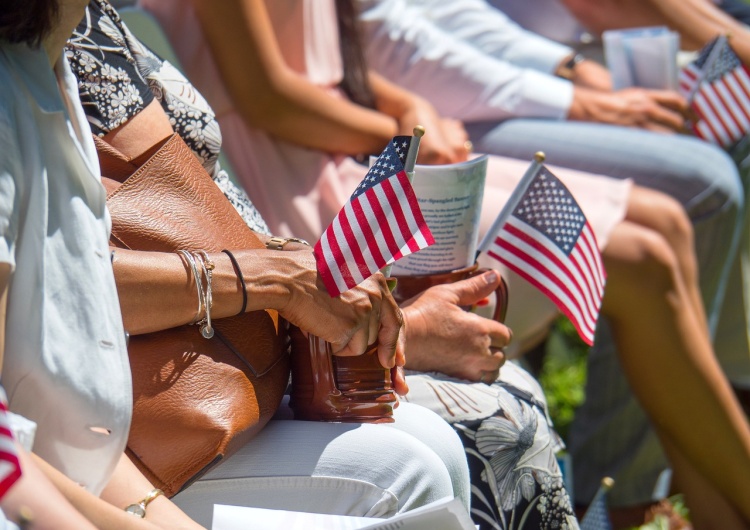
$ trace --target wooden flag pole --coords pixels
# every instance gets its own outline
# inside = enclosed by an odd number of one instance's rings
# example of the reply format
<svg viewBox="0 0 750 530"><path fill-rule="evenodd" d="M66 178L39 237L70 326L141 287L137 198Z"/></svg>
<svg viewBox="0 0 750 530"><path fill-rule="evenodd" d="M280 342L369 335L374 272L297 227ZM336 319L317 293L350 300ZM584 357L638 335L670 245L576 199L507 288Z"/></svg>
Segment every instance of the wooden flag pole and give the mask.
<svg viewBox="0 0 750 530"><path fill-rule="evenodd" d="M531 182L536 176L540 170L546 158L544 153L540 151L535 154L532 162L519 183L514 190L506 204L490 228L485 234L482 241L479 246L476 255L477 259L480 254L488 249L500 227L504 224L508 217L515 207L517 203L526 191Z"/></svg>
<svg viewBox="0 0 750 530"><path fill-rule="evenodd" d="M418 153L421 138L425 133L425 128L421 125L416 125L413 130L413 135L404 163L404 169L410 182L413 182L414 176L414 170ZM386 278L390 278L392 268L392 264L382 267L381 271ZM392 291L396 284L393 284L390 287Z"/></svg>
<svg viewBox="0 0 750 530"><path fill-rule="evenodd" d="M418 153L421 138L425 133L425 128L421 125L416 125L413 130L413 137L410 143L410 146L405 159L404 168L410 182L413 182L414 174L414 170Z"/></svg>

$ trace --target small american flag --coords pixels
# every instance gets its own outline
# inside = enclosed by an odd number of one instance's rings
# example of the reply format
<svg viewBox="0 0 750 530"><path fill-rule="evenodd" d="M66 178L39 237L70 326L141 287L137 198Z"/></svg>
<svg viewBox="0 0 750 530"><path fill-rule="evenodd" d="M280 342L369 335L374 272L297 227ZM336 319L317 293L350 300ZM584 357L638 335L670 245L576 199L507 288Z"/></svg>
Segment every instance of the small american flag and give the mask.
<svg viewBox="0 0 750 530"><path fill-rule="evenodd" d="M580 522L580 530L612 530L613 526L609 516L609 510L607 502L607 493L615 483L611 478L606 477L595 495L585 514Z"/></svg>
<svg viewBox="0 0 750 530"><path fill-rule="evenodd" d="M412 140L410 136L396 136L391 141L372 166L348 202L342 209L314 247L318 271L330 295L334 297L362 282L378 270L402 257L413 253L434 243L433 237L423 217L404 165Z"/></svg>
<svg viewBox="0 0 750 530"><path fill-rule="evenodd" d="M698 58L683 69L679 76L679 88L681 93L686 96L698 119L692 126L696 136L726 148L733 145L750 131L750 70L744 66L729 44L726 36L720 36L704 47Z"/></svg>
<svg viewBox="0 0 750 530"><path fill-rule="evenodd" d="M10 488L21 476L21 469L12 431L11 431L7 408L4 403L0 399L0 498L2 498Z"/></svg>
<svg viewBox="0 0 750 530"><path fill-rule="evenodd" d="M496 232L490 235L492 241L487 248L488 254L504 264L546 294L571 321L586 344L592 345L605 282L605 273L594 234L578 204L563 183L542 165L538 166L520 185L528 184L518 201L508 205L512 209L506 220L502 222Z"/></svg>

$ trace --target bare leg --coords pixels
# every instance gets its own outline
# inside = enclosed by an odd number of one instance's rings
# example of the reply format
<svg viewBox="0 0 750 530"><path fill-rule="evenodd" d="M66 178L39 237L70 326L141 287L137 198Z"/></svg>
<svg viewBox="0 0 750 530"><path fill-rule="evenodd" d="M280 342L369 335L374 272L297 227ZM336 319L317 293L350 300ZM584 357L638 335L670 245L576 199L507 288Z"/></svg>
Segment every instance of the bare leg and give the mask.
<svg viewBox="0 0 750 530"><path fill-rule="evenodd" d="M615 228L604 252L604 259L609 278L602 310L609 318L624 370L636 395L649 415L655 428L662 438L674 441L680 452L673 461L676 466L685 461L690 462L700 476L739 511L746 520L750 522L750 504L746 501L750 486L750 429L726 379L715 359L705 328L695 310L675 254L664 237L655 231L627 221Z"/></svg>
<svg viewBox="0 0 750 530"><path fill-rule="evenodd" d="M703 324L705 332L709 335L707 320L698 282L698 266L695 252L693 228L689 218L681 204L670 196L660 192L638 186L634 186L631 192L626 215L626 220L650 229L664 237L675 255L681 275L696 314ZM658 211L658 215L653 214Z"/></svg>
<svg viewBox="0 0 750 530"><path fill-rule="evenodd" d="M694 467L684 456L678 446L667 439L663 438L662 442L673 466L673 486L674 490L684 494L687 503L690 507L691 522L696 530L742 530L747 528L747 524L743 520L741 516L728 502Z"/></svg>

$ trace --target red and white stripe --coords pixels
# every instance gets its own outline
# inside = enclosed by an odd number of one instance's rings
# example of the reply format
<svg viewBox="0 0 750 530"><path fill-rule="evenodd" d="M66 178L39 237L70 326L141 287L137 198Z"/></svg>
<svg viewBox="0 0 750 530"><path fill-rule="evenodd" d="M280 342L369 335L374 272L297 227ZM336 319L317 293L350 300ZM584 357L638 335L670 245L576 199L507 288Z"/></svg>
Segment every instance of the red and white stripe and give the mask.
<svg viewBox="0 0 750 530"><path fill-rule="evenodd" d="M0 401L0 498L2 498L10 488L21 476L21 468L14 440L13 434L11 430L6 406Z"/></svg>
<svg viewBox="0 0 750 530"><path fill-rule="evenodd" d="M345 205L317 243L314 250L319 273L330 295L336 296L362 282L378 270L402 257L422 249L434 243L434 239L421 213L416 196L405 172L401 171L362 193Z"/></svg>
<svg viewBox="0 0 750 530"><path fill-rule="evenodd" d="M567 254L534 227L511 214L488 250L488 254L504 264L546 294L571 321L584 341L589 345L593 344L595 330L602 299L606 277L595 236L588 223L584 226L572 252Z"/></svg>
<svg viewBox="0 0 750 530"><path fill-rule="evenodd" d="M750 129L750 70L744 65L736 68L710 83L703 83L695 90L696 83L700 83L701 75L699 69L692 64L682 70L680 77L680 91L689 96L694 90L691 106L696 113L699 119L693 126L694 133L699 137L723 147L728 147L740 140Z"/></svg>

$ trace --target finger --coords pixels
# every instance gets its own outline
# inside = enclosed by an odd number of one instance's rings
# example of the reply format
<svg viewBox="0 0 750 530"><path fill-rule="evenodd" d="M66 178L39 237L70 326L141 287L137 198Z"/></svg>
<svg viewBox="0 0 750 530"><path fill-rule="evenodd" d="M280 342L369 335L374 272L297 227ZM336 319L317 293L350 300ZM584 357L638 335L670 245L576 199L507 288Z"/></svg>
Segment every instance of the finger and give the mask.
<svg viewBox="0 0 750 530"><path fill-rule="evenodd" d="M378 335L380 327L380 305L376 303L373 303L373 307L371 311L370 311L368 327L368 337L369 341L368 345L372 344L378 339Z"/></svg>
<svg viewBox="0 0 750 530"><path fill-rule="evenodd" d="M381 311L380 328L378 334L378 355L382 366L386 368L392 368L395 364L395 360L399 337L403 324L403 317L401 311L389 293L382 301L381 306Z"/></svg>
<svg viewBox="0 0 750 530"><path fill-rule="evenodd" d="M403 396L407 394L409 390L405 375L403 368L399 366L391 369L391 378L394 391L399 395Z"/></svg>
<svg viewBox="0 0 750 530"><path fill-rule="evenodd" d="M472 305L490 295L500 285L501 279L500 273L495 270L491 270L484 273L468 279L444 286L447 289L453 292L456 297L456 304L465 306Z"/></svg>
<svg viewBox="0 0 750 530"><path fill-rule="evenodd" d="M489 319L485 321L488 328L487 333L490 338L490 346L496 348L504 348L508 346L512 339L512 332L510 328L501 323Z"/></svg>
<svg viewBox="0 0 750 530"><path fill-rule="evenodd" d="M495 370L483 371L481 381L486 384L492 384L498 379L499 375L499 367Z"/></svg>
<svg viewBox="0 0 750 530"><path fill-rule="evenodd" d="M504 351L499 348L491 347L490 350L491 354L491 358L496 362L496 368L499 370L505 363L507 359Z"/></svg>
<svg viewBox="0 0 750 530"><path fill-rule="evenodd" d="M678 112L684 115L688 110L689 106L686 98L676 92L670 91L657 90L652 92L651 93L655 101L662 106Z"/></svg>
<svg viewBox="0 0 750 530"><path fill-rule="evenodd" d="M341 356L354 356L363 354L366 350L369 343L369 335L367 327L363 327L355 331L355 332L346 344L340 344L332 343L332 350L333 354Z"/></svg>
<svg viewBox="0 0 750 530"><path fill-rule="evenodd" d="M674 131L677 131L684 128L685 117L682 113L674 111L659 105L653 105L648 112L648 116L651 121L657 124L668 128Z"/></svg>

